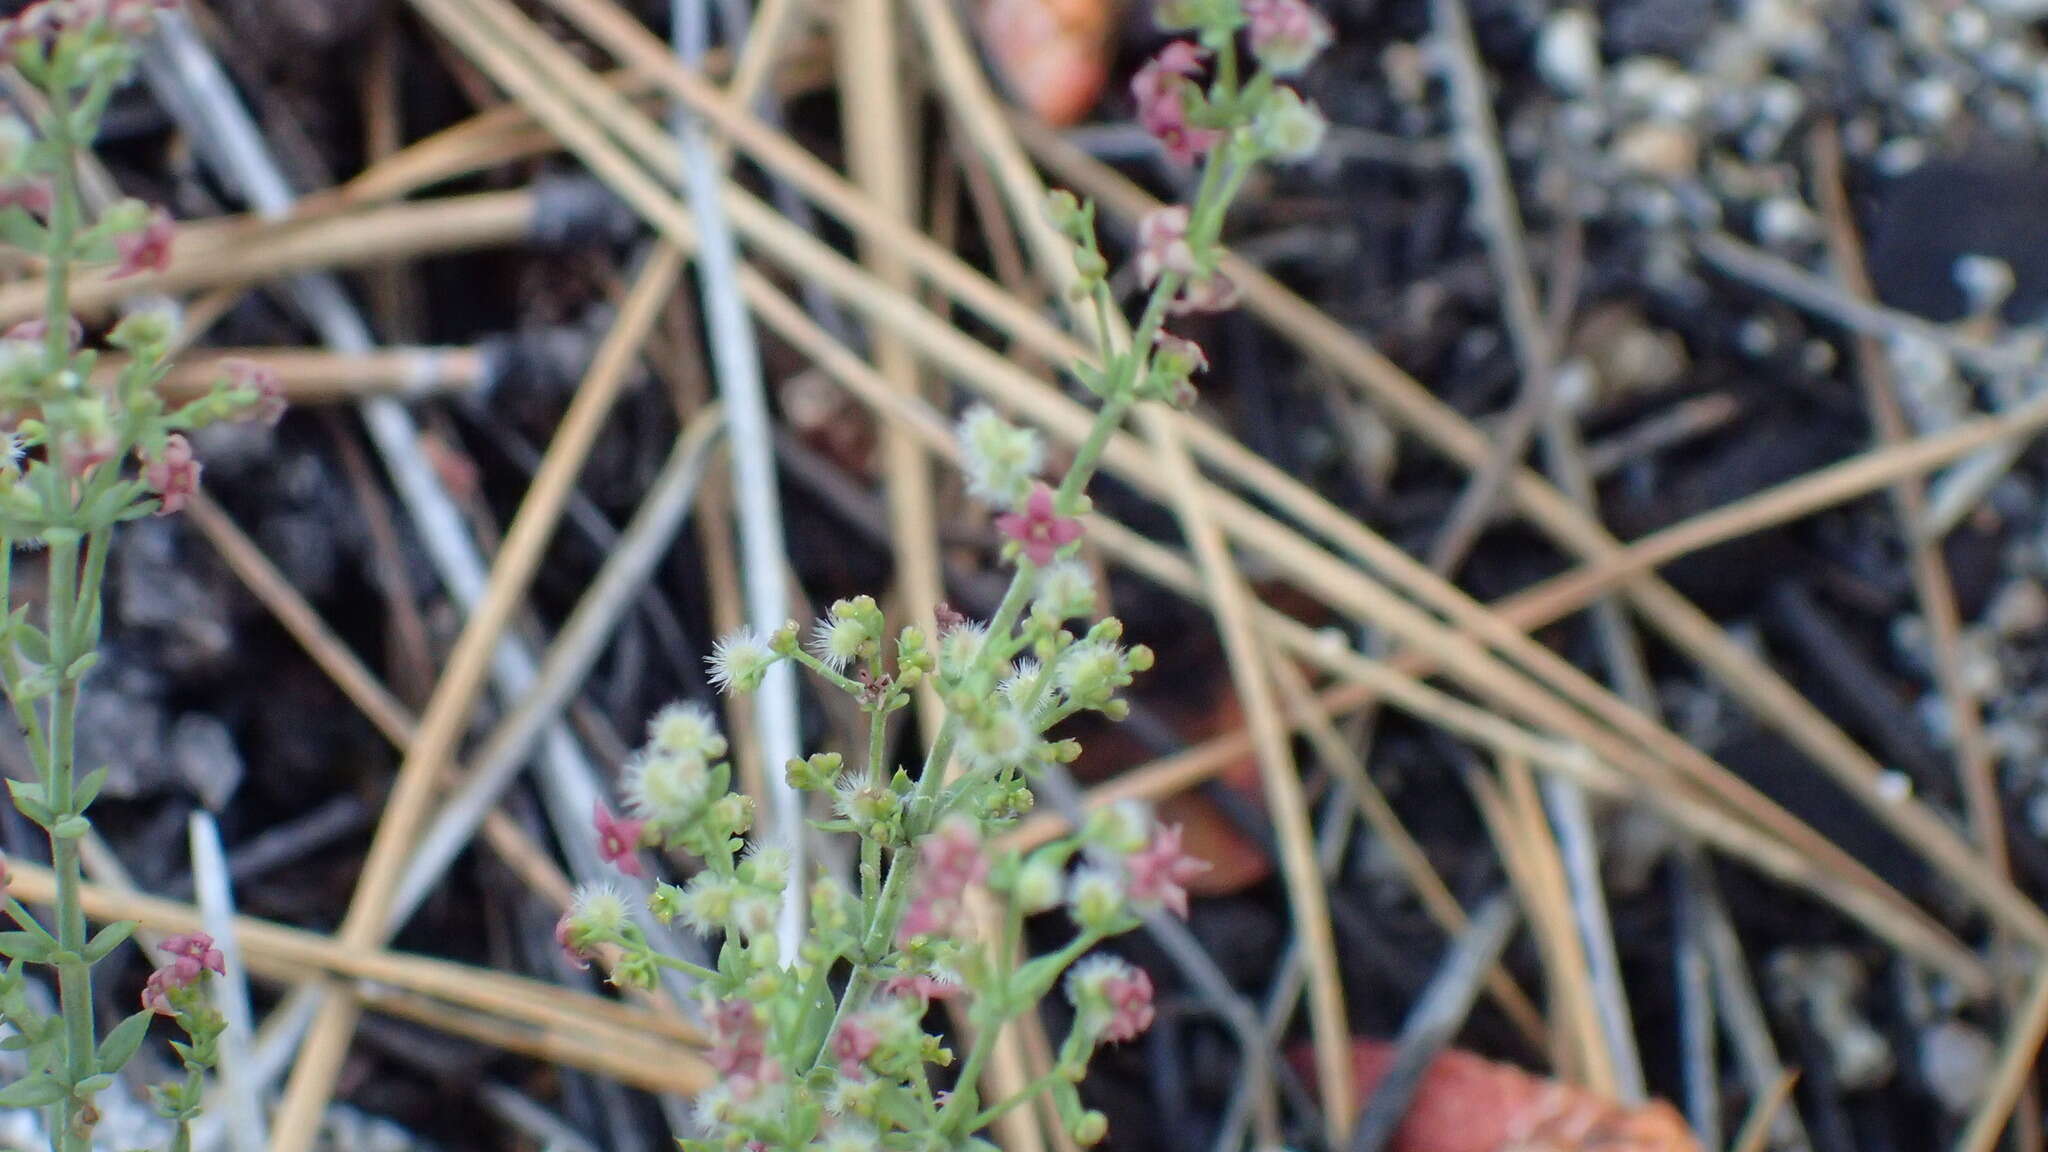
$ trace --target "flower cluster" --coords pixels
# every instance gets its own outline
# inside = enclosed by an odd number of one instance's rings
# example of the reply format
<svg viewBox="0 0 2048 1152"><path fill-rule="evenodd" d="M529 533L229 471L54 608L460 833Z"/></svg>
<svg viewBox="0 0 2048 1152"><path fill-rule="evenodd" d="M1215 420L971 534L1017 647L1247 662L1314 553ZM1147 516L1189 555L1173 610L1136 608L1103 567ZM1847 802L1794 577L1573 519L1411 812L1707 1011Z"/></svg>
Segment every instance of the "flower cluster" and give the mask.
<svg viewBox="0 0 2048 1152"><path fill-rule="evenodd" d="M1109 330L1114 296L1091 205L1056 192L1050 218L1071 241L1079 297L1102 317L1097 355L1068 369L1102 404L1063 475L1041 475L1049 456L1041 437L985 405L968 408L957 428L969 494L990 508L989 537L1013 572L1004 598L979 619L936 604L930 626L891 626L872 597L842 599L809 625L733 634L715 644L709 680L728 695L751 692L777 664L792 663L849 699L867 726L864 755L820 752L783 765L784 780L811 799L810 833L852 837L853 875L797 875L780 843L750 835L751 802L732 791L725 744L709 711L683 704L662 711L623 776L623 816L599 805L591 829L602 856L628 875L641 875L648 848L672 855L689 878L655 886L646 911L663 924L679 922L717 941L709 967L661 953L618 891L586 887L557 926L557 942L577 964L603 959L615 984L650 987L664 970L696 979L717 1083L695 1101L701 1136L683 1142L692 1151L975 1147L990 1122L1043 1094L1077 1143L1100 1141L1107 1121L1082 1103L1078 1087L1097 1048L1137 1038L1155 1016L1152 977L1100 948L1153 914L1188 915L1190 885L1208 865L1185 852L1180 831L1127 804L1098 810L1073 833L1026 850L1007 835L1033 804L1033 783L1080 753L1057 729L1083 712L1122 720L1133 680L1153 664L1149 649L1126 644L1118 620L1096 619L1098 588L1080 553L1088 544L1088 482L1109 439L1140 402L1193 403L1192 377L1209 366L1201 347L1163 328L1167 317L1228 307L1236 297L1217 244L1226 207L1256 163L1305 155L1322 133L1320 116L1274 77L1300 72L1330 37L1326 23L1298 0L1170 0L1157 9L1162 25L1191 35L1171 42L1132 82L1141 120L1175 160L1205 165L1197 197L1142 221L1134 260L1147 300L1128 339ZM1076 1010L1050 1075L1011 1099L984 1100L981 1081L993 1035L1061 988ZM942 707L915 763L895 754L891 721L927 689ZM1020 961L1025 918L1044 915L1072 925L1064 944ZM945 1001L975 1038L962 1049L926 1027L929 1008Z"/></svg>

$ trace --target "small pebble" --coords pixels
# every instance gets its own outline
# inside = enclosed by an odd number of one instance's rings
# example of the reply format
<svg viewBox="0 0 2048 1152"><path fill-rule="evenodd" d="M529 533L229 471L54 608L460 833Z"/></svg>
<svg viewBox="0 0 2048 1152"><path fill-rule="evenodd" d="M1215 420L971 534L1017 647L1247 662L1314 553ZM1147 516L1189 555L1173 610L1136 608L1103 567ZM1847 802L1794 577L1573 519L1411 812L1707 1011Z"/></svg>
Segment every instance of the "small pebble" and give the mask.
<svg viewBox="0 0 2048 1152"><path fill-rule="evenodd" d="M1536 61L1539 72L1554 88L1571 95L1582 95L1592 91L1599 81L1601 70L1597 20L1591 13L1579 8L1566 8L1554 13L1545 23L1536 45Z"/></svg>
<svg viewBox="0 0 2048 1152"><path fill-rule="evenodd" d="M1966 1116L1981 1096L1996 1061L1996 1048L1982 1030L1949 1019L1935 1025L1921 1035L1918 1047L1918 1066L1921 1078L1934 1098L1953 1116Z"/></svg>
<svg viewBox="0 0 2048 1152"><path fill-rule="evenodd" d="M1674 179L1691 174L1698 168L1699 142L1692 130L1678 124L1653 122L1634 125L1623 133L1615 143L1614 154L1623 167L1638 174L1666 179Z"/></svg>

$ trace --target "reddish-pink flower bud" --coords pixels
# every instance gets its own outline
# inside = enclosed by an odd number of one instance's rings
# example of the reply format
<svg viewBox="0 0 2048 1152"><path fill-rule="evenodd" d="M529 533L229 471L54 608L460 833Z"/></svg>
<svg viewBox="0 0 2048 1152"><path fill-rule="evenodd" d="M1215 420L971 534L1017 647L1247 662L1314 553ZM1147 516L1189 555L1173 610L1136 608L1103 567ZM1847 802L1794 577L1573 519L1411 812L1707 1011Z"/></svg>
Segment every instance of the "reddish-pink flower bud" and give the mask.
<svg viewBox="0 0 2048 1152"><path fill-rule="evenodd" d="M202 465L194 456L190 444L182 434L173 433L168 436L161 452L153 458L144 459L143 481L159 498L158 515L170 515L182 510L197 491Z"/></svg>
<svg viewBox="0 0 2048 1152"><path fill-rule="evenodd" d="M1172 314L1179 315L1227 311L1237 306L1241 294L1236 284L1224 273L1218 271L1196 279L1190 280L1170 307Z"/></svg>
<svg viewBox="0 0 2048 1152"><path fill-rule="evenodd" d="M269 426L275 426L285 413L287 405L281 380L274 368L259 361L240 357L221 360L219 367L230 386L238 390L252 390L257 398L254 404L247 412L245 418Z"/></svg>
<svg viewBox="0 0 2048 1152"><path fill-rule="evenodd" d="M1104 980L1102 989L1111 1012L1102 1034L1103 1041L1111 1043L1121 1043L1135 1038L1149 1028L1154 1019L1153 986L1148 974L1142 969L1133 966Z"/></svg>
<svg viewBox="0 0 2048 1152"><path fill-rule="evenodd" d="M1185 278L1193 276L1197 270L1192 250L1186 239L1190 211L1184 204L1159 208L1147 214L1139 221L1137 267L1141 282L1148 286L1156 283L1162 274L1169 272Z"/></svg>
<svg viewBox="0 0 2048 1152"><path fill-rule="evenodd" d="M831 1052L838 1062L841 1075L854 1076L880 1045L880 1035L872 1025L861 1016L855 1016L842 1022L831 1040Z"/></svg>
<svg viewBox="0 0 2048 1152"><path fill-rule="evenodd" d="M573 913L565 913L557 921L554 931L555 942L573 966L579 970L587 970L595 955L578 944L575 939L576 929Z"/></svg>
<svg viewBox="0 0 2048 1152"><path fill-rule="evenodd" d="M1253 53L1270 72L1283 75L1300 71L1330 43L1332 29L1323 17L1301 0L1245 0L1243 7L1247 20L1247 41Z"/></svg>
<svg viewBox="0 0 2048 1152"><path fill-rule="evenodd" d="M1221 132L1192 125L1188 117L1188 99L1193 86L1190 78L1197 73L1208 53L1189 41L1182 40L1172 42L1135 74L1131 85L1140 124L1161 143L1170 159L1179 164L1188 164L1222 140Z"/></svg>
<svg viewBox="0 0 2048 1152"><path fill-rule="evenodd" d="M594 808L593 823L597 836L600 856L626 875L637 877L644 876L644 867L637 853L647 821L643 820L618 817L599 802Z"/></svg>
<svg viewBox="0 0 2048 1152"><path fill-rule="evenodd" d="M164 271L170 264L175 225L170 215L161 208L154 208L142 230L116 237L114 241L118 262L108 279L121 279L149 271Z"/></svg>
<svg viewBox="0 0 2048 1152"><path fill-rule="evenodd" d="M1053 492L1041 483L1034 488L1022 513L1006 513L995 518L996 527L1004 535L1017 542L1025 555L1036 565L1043 566L1050 563L1060 549L1081 538L1082 526L1078 520L1058 515L1054 509Z"/></svg>
<svg viewBox="0 0 2048 1152"><path fill-rule="evenodd" d="M1188 855L1181 849L1182 829L1179 825L1156 827L1148 844L1125 860L1129 895L1136 904L1164 907L1185 920L1188 913L1187 883L1210 868L1210 863Z"/></svg>
<svg viewBox="0 0 2048 1152"><path fill-rule="evenodd" d="M203 932L194 932L166 938L160 945L160 950L174 957L194 962L198 968L224 975L224 957L211 936Z"/></svg>

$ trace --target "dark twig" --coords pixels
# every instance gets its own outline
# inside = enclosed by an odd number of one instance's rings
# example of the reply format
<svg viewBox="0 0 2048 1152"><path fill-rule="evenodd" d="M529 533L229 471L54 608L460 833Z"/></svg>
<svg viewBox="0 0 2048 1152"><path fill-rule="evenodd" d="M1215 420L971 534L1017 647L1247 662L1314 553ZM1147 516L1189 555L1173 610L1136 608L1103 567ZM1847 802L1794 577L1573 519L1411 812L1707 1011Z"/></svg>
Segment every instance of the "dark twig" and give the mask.
<svg viewBox="0 0 2048 1152"><path fill-rule="evenodd" d="M1394 1056L1372 1097L1366 1102L1353 1135L1350 1152L1378 1152L1385 1148L1406 1115L1428 1067L1461 1028L1476 999L1485 976L1497 962L1519 920L1516 900L1506 892L1495 895L1475 914L1467 931L1458 939L1404 1025Z"/></svg>

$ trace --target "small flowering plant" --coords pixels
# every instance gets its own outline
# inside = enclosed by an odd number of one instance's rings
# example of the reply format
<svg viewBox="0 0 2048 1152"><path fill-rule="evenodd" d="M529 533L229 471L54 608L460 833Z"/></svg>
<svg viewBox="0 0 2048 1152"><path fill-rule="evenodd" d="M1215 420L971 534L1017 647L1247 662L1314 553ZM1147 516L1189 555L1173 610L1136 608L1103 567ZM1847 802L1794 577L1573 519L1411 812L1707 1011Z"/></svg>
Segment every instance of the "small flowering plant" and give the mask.
<svg viewBox="0 0 2048 1152"><path fill-rule="evenodd" d="M1002 601L985 621L937 605L934 629L890 626L871 597L838 601L812 627L736 633L717 642L710 660L712 682L727 694L753 691L776 663L794 662L856 702L866 721L866 747L855 757L824 751L785 765L787 783L818 798L812 831L854 839L855 875L793 875L789 851L753 832L752 800L732 791L725 741L707 709L684 703L659 712L625 773L623 814L599 806L592 829L602 855L627 875L642 876L648 849L689 859L695 874L654 888L649 911L721 940L711 968L656 950L616 889L585 887L556 927L557 942L579 965L603 960L614 984L651 987L665 970L696 978L717 1082L698 1099L700 1130L682 1144L700 1152L987 1148L977 1134L1008 1111L1047 1094L1074 1140L1090 1145L1105 1135L1105 1117L1083 1106L1077 1088L1097 1047L1132 1040L1152 1023L1154 987L1147 973L1096 947L1137 926L1146 911L1188 914L1188 884L1207 866L1183 852L1180 833L1132 806L1097 810L1077 833L1026 852L1002 848L999 834L1033 806L1032 781L1080 751L1054 731L1081 712L1124 718L1123 692L1153 661L1147 648L1125 645L1116 619L1095 620L1097 592L1077 553L1086 536L1087 486L1107 441L1139 402L1191 403L1192 375L1208 367L1201 347L1164 329L1169 317L1229 307L1237 292L1219 266L1218 237L1226 208L1255 164L1312 153L1324 129L1318 113L1277 78L1299 72L1329 39L1328 25L1300 0L1166 0L1155 13L1174 38L1132 81L1140 118L1172 161L1204 165L1193 202L1155 212L1141 223L1134 263L1146 297L1129 341L1112 334L1113 296L1090 205L1055 192L1050 216L1073 244L1081 297L1097 310L1098 355L1069 369L1101 406L1066 473L1047 483L1042 439L984 406L968 410L959 424L969 494L993 508L993 530L1014 573ZM1073 1003L1073 1022L1048 1075L1007 1099L983 1099L980 1079L996 1034L1058 990ZM937 695L943 716L916 767L896 762L888 736L890 720L923 688ZM1064 945L1022 960L1024 918L1058 909L1074 926ZM949 1001L973 1038L963 1046L925 1029L931 1006Z"/></svg>
<svg viewBox="0 0 2048 1152"><path fill-rule="evenodd" d="M46 287L44 315L0 334L0 588L11 593L15 551L42 549L46 582L38 620L26 602L0 615L0 682L36 769L36 779L8 781L14 804L48 834L56 891L50 924L9 896L3 906L17 930L0 932L0 1018L11 1031L0 1043L27 1053L30 1073L0 1089L0 1107L47 1108L52 1147L80 1152L91 1147L96 1095L128 1061L157 1017L172 1017L188 1038L177 1047L188 1081L158 1090L159 1108L178 1123L181 1149L220 1025L203 996L204 977L222 970L221 954L204 935L177 937L164 943L165 963L149 978L140 1009L99 1037L94 1022L93 968L131 935L133 924L113 924L90 936L80 898L80 841L91 829L86 814L106 775L103 768L81 774L75 758L75 727L82 683L92 667L103 621L101 590L113 529L126 520L183 509L196 491L202 468L185 433L222 419L275 420L282 404L275 378L251 364L230 365L209 395L174 408L158 392L175 335L168 320L153 311L130 314L102 338L120 358L102 357L69 307L72 282L81 267L97 266L116 279L163 269L171 259L174 225L164 210L126 200L89 219L76 171L111 96L130 76L162 0L43 0L0 25L0 52L48 102L34 123L0 116L0 242L38 258ZM26 983L35 968L55 972L60 1011L52 1017L34 1011Z"/></svg>

